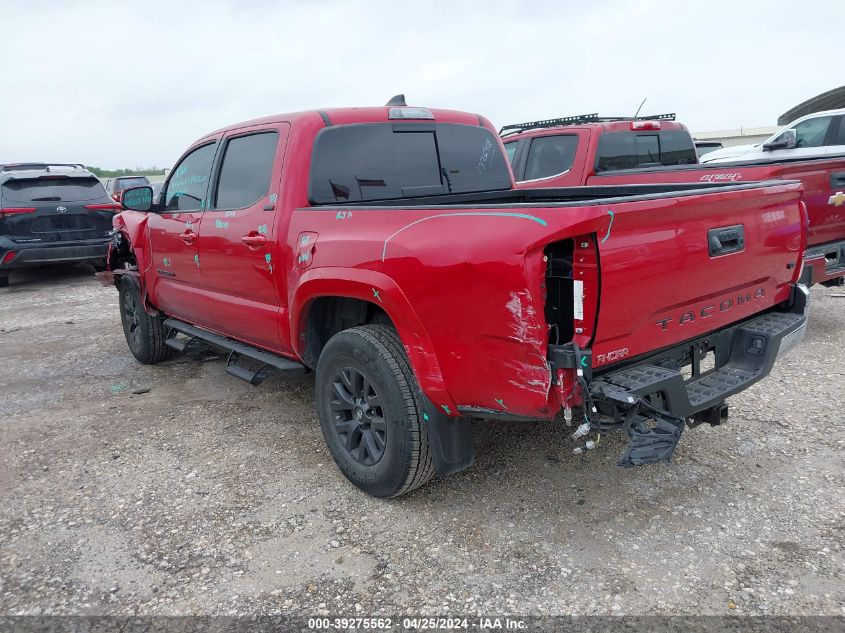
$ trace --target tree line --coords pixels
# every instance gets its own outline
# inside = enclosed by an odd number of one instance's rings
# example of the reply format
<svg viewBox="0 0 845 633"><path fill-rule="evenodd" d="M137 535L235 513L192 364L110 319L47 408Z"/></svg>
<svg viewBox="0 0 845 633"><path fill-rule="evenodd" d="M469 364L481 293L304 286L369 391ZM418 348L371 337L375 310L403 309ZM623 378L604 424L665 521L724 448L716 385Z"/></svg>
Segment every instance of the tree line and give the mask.
<svg viewBox="0 0 845 633"><path fill-rule="evenodd" d="M147 176L164 175L166 170L157 167L141 168L137 167L133 169L126 168L113 170L104 169L99 167L89 166L85 167L99 178L113 178L115 177L141 175Z"/></svg>

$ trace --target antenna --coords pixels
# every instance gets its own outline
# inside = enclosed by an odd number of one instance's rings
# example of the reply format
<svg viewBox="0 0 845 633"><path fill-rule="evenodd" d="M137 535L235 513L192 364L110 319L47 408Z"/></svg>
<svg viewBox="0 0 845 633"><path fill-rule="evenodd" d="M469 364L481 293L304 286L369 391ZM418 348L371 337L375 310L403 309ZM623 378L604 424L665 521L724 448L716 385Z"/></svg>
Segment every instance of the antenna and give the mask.
<svg viewBox="0 0 845 633"><path fill-rule="evenodd" d="M407 106L406 100L404 94L397 94L390 99L385 105L388 106Z"/></svg>
<svg viewBox="0 0 845 633"><path fill-rule="evenodd" d="M636 111L634 117L636 119L639 113L647 99L647 96L646 99L645 97Z"/></svg>

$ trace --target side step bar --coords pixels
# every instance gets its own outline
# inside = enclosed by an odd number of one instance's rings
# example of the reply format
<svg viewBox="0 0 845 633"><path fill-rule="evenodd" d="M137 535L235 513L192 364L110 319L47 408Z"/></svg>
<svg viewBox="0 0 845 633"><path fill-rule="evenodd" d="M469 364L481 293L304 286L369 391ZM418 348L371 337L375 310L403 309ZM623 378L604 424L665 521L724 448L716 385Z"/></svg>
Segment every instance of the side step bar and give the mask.
<svg viewBox="0 0 845 633"><path fill-rule="evenodd" d="M181 352L192 351L206 344L229 351L225 372L257 386L263 382L271 373L276 372L291 376L300 376L306 373L306 367L300 363L278 355L180 321L172 318L166 320L164 325L172 331L165 343L170 347ZM260 363L259 369L251 369L238 363L241 357ZM188 336L187 340L175 339L176 332Z"/></svg>

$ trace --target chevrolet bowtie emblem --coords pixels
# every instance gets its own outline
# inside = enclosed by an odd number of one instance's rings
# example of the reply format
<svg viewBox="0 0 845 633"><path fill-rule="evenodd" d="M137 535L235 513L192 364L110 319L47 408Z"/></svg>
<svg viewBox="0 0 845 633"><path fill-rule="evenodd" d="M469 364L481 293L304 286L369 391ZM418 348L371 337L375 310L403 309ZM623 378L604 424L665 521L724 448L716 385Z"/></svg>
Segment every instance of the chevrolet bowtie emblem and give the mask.
<svg viewBox="0 0 845 633"><path fill-rule="evenodd" d="M845 202L845 193L840 191L829 197L829 204L836 206L842 206Z"/></svg>

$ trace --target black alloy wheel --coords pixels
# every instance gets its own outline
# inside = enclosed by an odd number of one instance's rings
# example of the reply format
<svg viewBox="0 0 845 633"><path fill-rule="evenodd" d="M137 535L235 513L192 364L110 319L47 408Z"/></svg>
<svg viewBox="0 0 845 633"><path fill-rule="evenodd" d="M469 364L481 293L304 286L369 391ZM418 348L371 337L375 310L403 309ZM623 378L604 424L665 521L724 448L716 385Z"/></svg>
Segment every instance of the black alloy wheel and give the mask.
<svg viewBox="0 0 845 633"><path fill-rule="evenodd" d="M333 397L331 401L331 407L334 417L334 429L338 436L345 451L358 463L367 466L371 466L379 462L384 455L387 439L387 427L380 397L369 379L356 368L342 367L336 371L333 382Z"/></svg>

